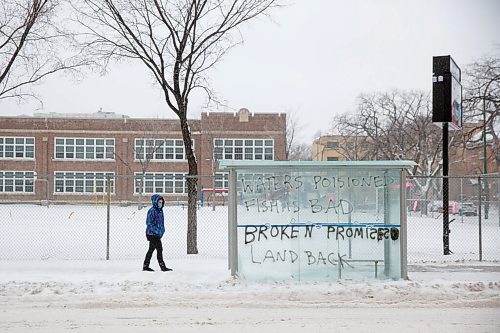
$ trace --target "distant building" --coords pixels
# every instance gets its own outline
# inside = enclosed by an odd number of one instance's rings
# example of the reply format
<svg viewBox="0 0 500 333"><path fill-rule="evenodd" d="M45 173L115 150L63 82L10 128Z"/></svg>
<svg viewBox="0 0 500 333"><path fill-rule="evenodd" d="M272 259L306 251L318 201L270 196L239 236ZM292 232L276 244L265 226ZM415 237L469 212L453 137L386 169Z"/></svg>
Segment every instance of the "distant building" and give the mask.
<svg viewBox="0 0 500 333"><path fill-rule="evenodd" d="M449 152L450 156L449 167L449 174L454 176L484 174L484 158L485 152L483 148L482 129L482 122L477 123L465 123L462 129L462 136L471 138L474 143L463 143L458 146L451 147ZM500 152L496 151L494 147L499 147L500 141L493 145L493 137L488 134L486 145L486 158L487 174L498 174L497 156Z"/></svg>
<svg viewBox="0 0 500 333"><path fill-rule="evenodd" d="M312 148L312 161L334 161L357 160L366 160L368 155L369 147L366 136L353 136L331 135L325 135L327 136L322 136L314 140Z"/></svg>
<svg viewBox="0 0 500 333"><path fill-rule="evenodd" d="M185 179L188 169L179 121L175 119L138 119L106 112L83 115L37 114L33 117L0 117L0 202L48 200L62 202L67 201L92 202L96 196L107 192L107 176L111 180L112 202L135 202L140 194L162 193L169 200L187 199ZM248 160L285 160L286 115L278 113L250 113L246 108L234 113L201 113L201 119L190 120L191 131L198 164L199 176L216 176L215 181L210 177L200 177L199 188L227 188L227 174L219 171L218 162L225 159Z"/></svg>
<svg viewBox="0 0 500 333"><path fill-rule="evenodd" d="M355 160L369 160L371 155L369 140L367 136L355 136L325 135L314 140L312 147L312 159L315 161L332 161ZM484 154L482 140L480 139L482 134L482 123L465 123L461 131L463 136L473 138L476 144L456 144L449 149L449 176L459 176L483 174L484 168ZM487 169L488 174L499 174L498 165L496 161L496 157L500 152L494 150L494 146L499 147L500 143L492 144L493 139L490 135L487 139L486 149Z"/></svg>

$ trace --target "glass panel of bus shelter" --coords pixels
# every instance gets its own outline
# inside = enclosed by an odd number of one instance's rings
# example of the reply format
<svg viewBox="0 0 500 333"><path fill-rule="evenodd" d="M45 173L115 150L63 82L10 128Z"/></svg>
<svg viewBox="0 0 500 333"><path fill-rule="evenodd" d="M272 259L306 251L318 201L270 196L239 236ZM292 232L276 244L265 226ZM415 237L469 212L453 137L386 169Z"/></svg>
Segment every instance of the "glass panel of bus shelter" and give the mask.
<svg viewBox="0 0 500 333"><path fill-rule="evenodd" d="M294 169L290 172L253 170L238 173L237 187L238 199L238 221L239 273L254 279L265 279L330 280L340 278L362 278L367 277L390 278L400 278L399 243L400 209L399 170L329 168L321 170Z"/></svg>

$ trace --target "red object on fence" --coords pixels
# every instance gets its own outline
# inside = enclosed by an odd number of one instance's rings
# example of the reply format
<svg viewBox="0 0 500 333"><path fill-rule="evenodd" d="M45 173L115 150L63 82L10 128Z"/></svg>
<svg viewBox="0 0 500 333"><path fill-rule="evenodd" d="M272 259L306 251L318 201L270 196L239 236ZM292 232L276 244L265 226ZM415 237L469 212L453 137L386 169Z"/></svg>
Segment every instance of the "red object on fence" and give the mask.
<svg viewBox="0 0 500 333"><path fill-rule="evenodd" d="M200 191L204 192L219 193L228 193L228 189L216 189L208 188L204 188Z"/></svg>

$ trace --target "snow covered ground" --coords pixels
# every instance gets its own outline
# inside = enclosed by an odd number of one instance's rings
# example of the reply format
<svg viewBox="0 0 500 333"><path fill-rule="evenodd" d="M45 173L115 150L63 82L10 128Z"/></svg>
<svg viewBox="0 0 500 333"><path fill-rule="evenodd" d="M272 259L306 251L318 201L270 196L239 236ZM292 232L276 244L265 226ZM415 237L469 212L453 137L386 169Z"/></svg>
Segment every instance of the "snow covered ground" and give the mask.
<svg viewBox="0 0 500 333"><path fill-rule="evenodd" d="M223 259L179 258L169 260L168 265L174 268L174 272L140 272L141 260L91 260L0 261L0 332L176 332L269 332L281 329L291 332L385 332L403 330L407 332L500 332L500 263L474 263L436 264L412 267L409 281L354 281L344 280L327 283L251 282L230 278Z"/></svg>
<svg viewBox="0 0 500 333"><path fill-rule="evenodd" d="M482 262L466 260L471 251L468 242L474 232L474 221L470 219L453 228L455 257L441 256L440 236L431 232L440 223L432 218L409 219L409 256L414 258L409 265L409 281L370 280L356 281L344 280L316 283L275 281L271 282L254 282L231 278L227 267L227 211L218 207L216 213L206 208L199 211L200 256L185 256L185 210L169 213L165 249L167 265L175 270L167 273L159 271L156 262L151 266L158 270L152 273L140 271L147 244L143 236L145 211L130 207L112 208L110 251L110 260L104 260L106 251L106 212L104 208L65 206L38 207L0 206L0 332L172 332L270 332L281 329L292 332L383 332L403 330L407 332L500 332L500 261L493 259ZM498 253L500 245L494 236L485 243L490 254ZM497 226L484 226L487 235L495 235Z"/></svg>
<svg viewBox="0 0 500 333"><path fill-rule="evenodd" d="M0 205L0 260L25 259L106 259L107 229L107 208L103 204L82 206L70 205L53 205L46 207L35 205L19 204L17 205ZM479 248L478 217L450 216L457 219L451 223L450 245L453 255L442 256L442 221L439 215L432 216L409 215L408 220L408 262L479 260ZM144 234L147 209L138 210L136 206L124 207L112 206L110 210L109 241L109 259L134 259L144 257L146 243ZM209 258L227 258L227 222L228 214L227 207L217 207L214 212L211 207L202 207L198 212L198 244L199 256ZM186 252L187 209L179 206L165 207L166 232L163 241L166 256L172 258L183 256ZM483 260L500 260L500 216L494 215L489 220L483 221L482 234Z"/></svg>

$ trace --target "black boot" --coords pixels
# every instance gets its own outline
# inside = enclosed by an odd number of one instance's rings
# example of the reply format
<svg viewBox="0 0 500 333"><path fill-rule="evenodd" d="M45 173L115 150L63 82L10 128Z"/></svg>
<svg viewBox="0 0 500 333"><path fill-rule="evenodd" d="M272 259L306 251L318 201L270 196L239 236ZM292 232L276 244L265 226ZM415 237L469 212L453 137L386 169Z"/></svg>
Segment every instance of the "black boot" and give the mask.
<svg viewBox="0 0 500 333"><path fill-rule="evenodd" d="M152 271L150 272L155 271L149 267L149 263L144 263L143 266L143 271Z"/></svg>
<svg viewBox="0 0 500 333"><path fill-rule="evenodd" d="M167 267L166 266L164 262L160 262L159 265L162 271L171 271L173 270Z"/></svg>

